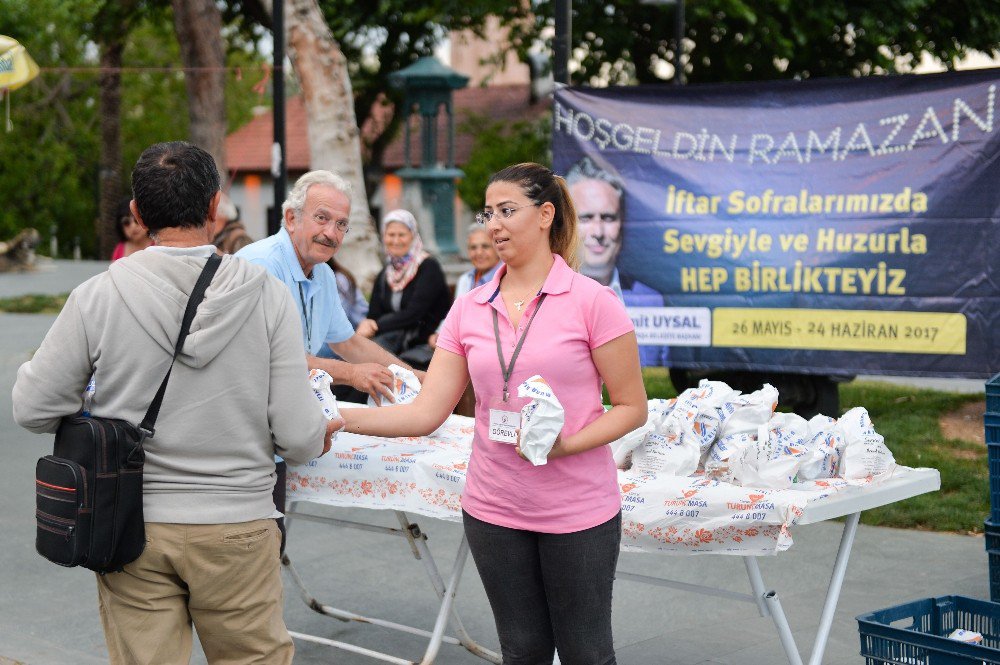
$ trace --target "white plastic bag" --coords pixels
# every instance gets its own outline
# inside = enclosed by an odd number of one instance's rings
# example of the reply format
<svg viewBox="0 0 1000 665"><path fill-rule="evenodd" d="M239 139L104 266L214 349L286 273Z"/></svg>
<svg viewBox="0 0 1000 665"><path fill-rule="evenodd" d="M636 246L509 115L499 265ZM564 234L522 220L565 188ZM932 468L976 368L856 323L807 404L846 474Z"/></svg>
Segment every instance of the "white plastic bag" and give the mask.
<svg viewBox="0 0 1000 665"><path fill-rule="evenodd" d="M390 406L410 403L415 399L421 388L421 384L413 372L400 366L391 363L388 367L393 376L392 394L395 402L389 402L383 397L382 402L382 406ZM375 403L373 398L369 395L367 402L369 407L379 406Z"/></svg>
<svg viewBox="0 0 1000 665"><path fill-rule="evenodd" d="M885 445L883 437L876 432L866 409L857 406L846 413L837 422L835 429L841 431L844 441L844 449L841 470L842 477L850 483L861 484L880 481L892 475L896 465L893 455Z"/></svg>
<svg viewBox="0 0 1000 665"><path fill-rule="evenodd" d="M313 393L320 405L325 417L329 420L339 417L339 410L337 405L337 401L331 390L332 378L327 372L318 369L314 369L309 371L309 383Z"/></svg>
<svg viewBox="0 0 1000 665"><path fill-rule="evenodd" d="M738 454L730 458L730 472L735 483L747 487L756 487L782 489L790 487L806 454L804 443L809 434L808 423L798 415L786 413L775 413L769 422L759 428L757 439Z"/></svg>
<svg viewBox="0 0 1000 665"><path fill-rule="evenodd" d="M769 384L765 384L761 389L748 395L740 395L722 409L731 413L720 428L717 440L712 446L705 458L704 467L708 475L724 480L730 480L729 467L729 459L756 441L760 427L768 423L772 416L778 400L778 390Z"/></svg>
<svg viewBox="0 0 1000 665"><path fill-rule="evenodd" d="M655 475L660 474L680 476L689 476L697 470L699 455L698 449L693 441L684 442L678 434L660 434L654 431L647 434L642 445L633 452L630 473L638 475Z"/></svg>
<svg viewBox="0 0 1000 665"><path fill-rule="evenodd" d="M678 402L671 414L672 419L684 439L694 440L699 447L699 456L708 452L726 421L732 416L733 412L727 405L732 403L740 397L740 392L733 389L723 382L702 379L698 387L684 391L678 398Z"/></svg>
<svg viewBox="0 0 1000 665"><path fill-rule="evenodd" d="M547 464L547 456L552 449L565 423L565 413L559 401L550 387L540 375L534 375L518 386L518 397L532 399L521 411L520 436L520 448L523 455L535 466Z"/></svg>
<svg viewBox="0 0 1000 665"><path fill-rule="evenodd" d="M843 435L836 427L836 419L823 415L817 415L808 421L810 434L805 446L807 450L806 456L797 474L796 480L800 482L835 477L839 475L844 444Z"/></svg>
<svg viewBox="0 0 1000 665"><path fill-rule="evenodd" d="M610 443L614 460L617 468L627 470L632 467L632 453L646 443L648 434L664 430L666 419L672 411L678 401L675 397L671 399L652 399L647 402L648 417L644 425L630 432L619 439Z"/></svg>
<svg viewBox="0 0 1000 665"><path fill-rule="evenodd" d="M656 399L648 400L647 404L648 414L647 422L654 430L662 432L667 419L676 406L677 402L677 398L669 399Z"/></svg>
<svg viewBox="0 0 1000 665"><path fill-rule="evenodd" d="M648 421L653 427L653 431L647 435L642 445L632 453L632 471L641 474L665 474L681 476L689 476L697 470L702 456L713 443L720 427L729 413L724 413L720 407L740 394L721 382L702 380L698 387L686 390L675 401L654 405L650 402L651 413Z"/></svg>
<svg viewBox="0 0 1000 665"><path fill-rule="evenodd" d="M614 461L617 468L626 470L632 466L632 454L635 449L643 445L649 433L653 432L653 426L647 423L632 431L617 440L610 443Z"/></svg>

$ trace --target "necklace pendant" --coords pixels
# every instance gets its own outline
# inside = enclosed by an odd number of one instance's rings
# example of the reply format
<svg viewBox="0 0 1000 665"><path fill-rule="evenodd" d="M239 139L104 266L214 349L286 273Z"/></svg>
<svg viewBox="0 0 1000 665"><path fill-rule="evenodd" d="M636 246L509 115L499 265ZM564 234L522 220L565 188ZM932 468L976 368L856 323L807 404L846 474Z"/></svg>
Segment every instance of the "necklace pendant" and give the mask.
<svg viewBox="0 0 1000 665"><path fill-rule="evenodd" d="M515 301L514 304L517 311L520 312L524 304L524 300L519 300L521 301Z"/></svg>

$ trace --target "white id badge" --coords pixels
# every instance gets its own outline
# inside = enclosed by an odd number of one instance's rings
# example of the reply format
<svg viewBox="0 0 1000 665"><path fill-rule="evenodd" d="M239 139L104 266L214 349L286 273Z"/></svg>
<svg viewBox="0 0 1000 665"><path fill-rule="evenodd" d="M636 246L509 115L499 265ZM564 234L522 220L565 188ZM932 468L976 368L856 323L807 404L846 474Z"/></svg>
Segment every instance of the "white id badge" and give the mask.
<svg viewBox="0 0 1000 665"><path fill-rule="evenodd" d="M516 401L512 398L505 402L498 398L489 401L489 440L497 442L511 444L517 444L517 430L520 426L521 413Z"/></svg>
<svg viewBox="0 0 1000 665"><path fill-rule="evenodd" d="M490 440L503 443L513 444L517 443L517 430L520 424L520 412L507 411L491 408L490 411L489 436Z"/></svg>

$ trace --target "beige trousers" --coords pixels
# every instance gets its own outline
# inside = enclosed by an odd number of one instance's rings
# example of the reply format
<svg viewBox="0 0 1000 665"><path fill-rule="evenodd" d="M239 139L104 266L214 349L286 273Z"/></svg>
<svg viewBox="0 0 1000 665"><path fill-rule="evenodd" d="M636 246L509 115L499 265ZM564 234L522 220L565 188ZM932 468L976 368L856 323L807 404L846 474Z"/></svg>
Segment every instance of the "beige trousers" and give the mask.
<svg viewBox="0 0 1000 665"><path fill-rule="evenodd" d="M294 648L281 614L283 605L279 555L280 534L273 518L244 523L204 525L145 523L147 546L142 555L120 572L97 577L101 616L112 665L186 665L191 659L193 623L209 663L213 665L279 665L292 663Z"/></svg>

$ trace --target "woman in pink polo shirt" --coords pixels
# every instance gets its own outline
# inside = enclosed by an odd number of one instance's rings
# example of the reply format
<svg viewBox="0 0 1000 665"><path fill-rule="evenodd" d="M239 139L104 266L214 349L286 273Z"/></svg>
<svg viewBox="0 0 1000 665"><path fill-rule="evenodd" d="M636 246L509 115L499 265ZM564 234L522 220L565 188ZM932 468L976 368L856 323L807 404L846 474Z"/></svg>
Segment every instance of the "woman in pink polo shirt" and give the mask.
<svg viewBox="0 0 1000 665"><path fill-rule="evenodd" d="M612 587L620 543L621 513L616 471L608 443L645 423L647 410L633 325L613 290L575 272L578 241L575 212L564 181L542 165L527 163L509 167L491 176L484 210L478 214L504 264L490 281L456 300L441 329L436 350L421 391L413 404L378 410L344 410L348 431L383 436L425 435L434 431L449 415L471 379L477 398L474 442L462 505L467 539L493 610L505 665L551 663L556 648L564 665L615 663L611 626ZM517 418L526 400L517 398L517 386L536 373L547 381L565 409L565 425L545 465L535 467L521 456L516 437L490 424ZM607 388L612 408L604 412L601 394L602 381Z"/></svg>

